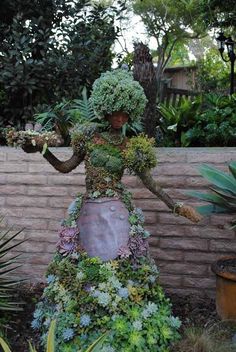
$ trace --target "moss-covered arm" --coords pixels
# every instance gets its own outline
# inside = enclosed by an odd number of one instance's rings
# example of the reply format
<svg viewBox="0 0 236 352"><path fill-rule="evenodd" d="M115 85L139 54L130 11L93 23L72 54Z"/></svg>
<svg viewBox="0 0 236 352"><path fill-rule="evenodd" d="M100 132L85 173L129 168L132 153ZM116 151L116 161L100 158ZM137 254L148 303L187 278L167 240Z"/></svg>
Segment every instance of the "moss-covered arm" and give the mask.
<svg viewBox="0 0 236 352"><path fill-rule="evenodd" d="M70 159L69 159L65 161L61 161L48 149L47 149L43 156L55 169L62 173L67 173L71 171L77 167L83 160L84 159L84 155L74 152Z"/></svg>
<svg viewBox="0 0 236 352"><path fill-rule="evenodd" d="M65 161L61 161L47 148L45 152L43 153L43 157L57 170L62 173L68 173L77 167L84 159L84 153L76 151L73 152L73 154L70 159L69 159ZM22 145L22 149L27 153L31 153L42 152L42 147L30 145Z"/></svg>
<svg viewBox="0 0 236 352"><path fill-rule="evenodd" d="M172 198L165 192L163 190L153 178L149 170L144 170L146 171L139 172L137 173L140 178L145 186L154 194L166 204L174 213L185 217L194 222L198 222L201 220L201 216L196 211L196 210L189 206L185 205L181 204L183 203L174 202Z"/></svg>

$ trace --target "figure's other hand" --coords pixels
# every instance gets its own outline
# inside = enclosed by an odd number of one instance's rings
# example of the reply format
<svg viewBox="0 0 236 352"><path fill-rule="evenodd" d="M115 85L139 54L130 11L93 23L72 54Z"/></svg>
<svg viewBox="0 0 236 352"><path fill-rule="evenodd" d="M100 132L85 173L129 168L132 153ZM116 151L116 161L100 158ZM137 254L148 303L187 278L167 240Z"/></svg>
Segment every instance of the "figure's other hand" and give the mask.
<svg viewBox="0 0 236 352"><path fill-rule="evenodd" d="M32 153L41 152L42 150L43 149L38 146L35 146L31 144L27 144L29 143L25 144L24 144L21 146L24 152L28 153Z"/></svg>
<svg viewBox="0 0 236 352"><path fill-rule="evenodd" d="M179 203L176 203L176 204L174 212L175 213L177 214L185 217L193 222L197 223L198 222L202 219L202 217L193 207Z"/></svg>

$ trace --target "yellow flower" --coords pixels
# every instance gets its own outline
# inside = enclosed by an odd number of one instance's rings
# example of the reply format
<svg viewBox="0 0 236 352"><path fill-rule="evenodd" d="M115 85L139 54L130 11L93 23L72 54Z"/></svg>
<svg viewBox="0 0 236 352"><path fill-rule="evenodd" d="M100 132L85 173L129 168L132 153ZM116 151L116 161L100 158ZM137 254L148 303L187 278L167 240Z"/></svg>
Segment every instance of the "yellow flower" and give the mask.
<svg viewBox="0 0 236 352"><path fill-rule="evenodd" d="M141 302L143 298L142 294L140 294L138 288L132 286L128 286L128 290L131 297L131 300L135 302L136 303L137 303Z"/></svg>
<svg viewBox="0 0 236 352"><path fill-rule="evenodd" d="M119 268L119 264L117 260L112 260L111 263L112 268L115 269Z"/></svg>

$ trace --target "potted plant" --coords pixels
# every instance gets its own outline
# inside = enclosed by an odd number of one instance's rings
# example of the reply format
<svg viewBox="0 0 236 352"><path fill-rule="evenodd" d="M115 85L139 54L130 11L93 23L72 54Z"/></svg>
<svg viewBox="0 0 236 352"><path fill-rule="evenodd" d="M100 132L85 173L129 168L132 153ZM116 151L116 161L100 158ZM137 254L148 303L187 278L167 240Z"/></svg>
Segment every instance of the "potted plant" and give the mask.
<svg viewBox="0 0 236 352"><path fill-rule="evenodd" d="M236 209L236 162L234 161L229 164L229 169L230 173L226 173L207 165L200 166L200 172L202 176L208 180L211 184L210 188L211 192L209 193L191 192L187 193L211 204L198 207L199 212L204 215L208 215L214 213L225 213L232 214L233 218L231 222L231 229L236 229ZM216 306L219 316L223 319L236 319L236 256L229 256L221 258L212 264L212 270L216 275Z"/></svg>

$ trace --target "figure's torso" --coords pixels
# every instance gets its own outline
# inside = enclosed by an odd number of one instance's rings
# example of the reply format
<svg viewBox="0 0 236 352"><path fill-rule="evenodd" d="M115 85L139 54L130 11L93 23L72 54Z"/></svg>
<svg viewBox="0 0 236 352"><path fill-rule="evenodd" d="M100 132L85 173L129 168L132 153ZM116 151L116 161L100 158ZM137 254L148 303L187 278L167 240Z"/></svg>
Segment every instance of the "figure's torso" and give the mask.
<svg viewBox="0 0 236 352"><path fill-rule="evenodd" d="M121 184L120 182L124 172L125 166L123 154L122 152L125 148L127 143L127 139L121 135L117 135L112 136L105 132L103 133L95 133L91 141L86 146L85 164L86 172L86 187L88 193L99 192L103 195L109 196L109 192L120 192Z"/></svg>

